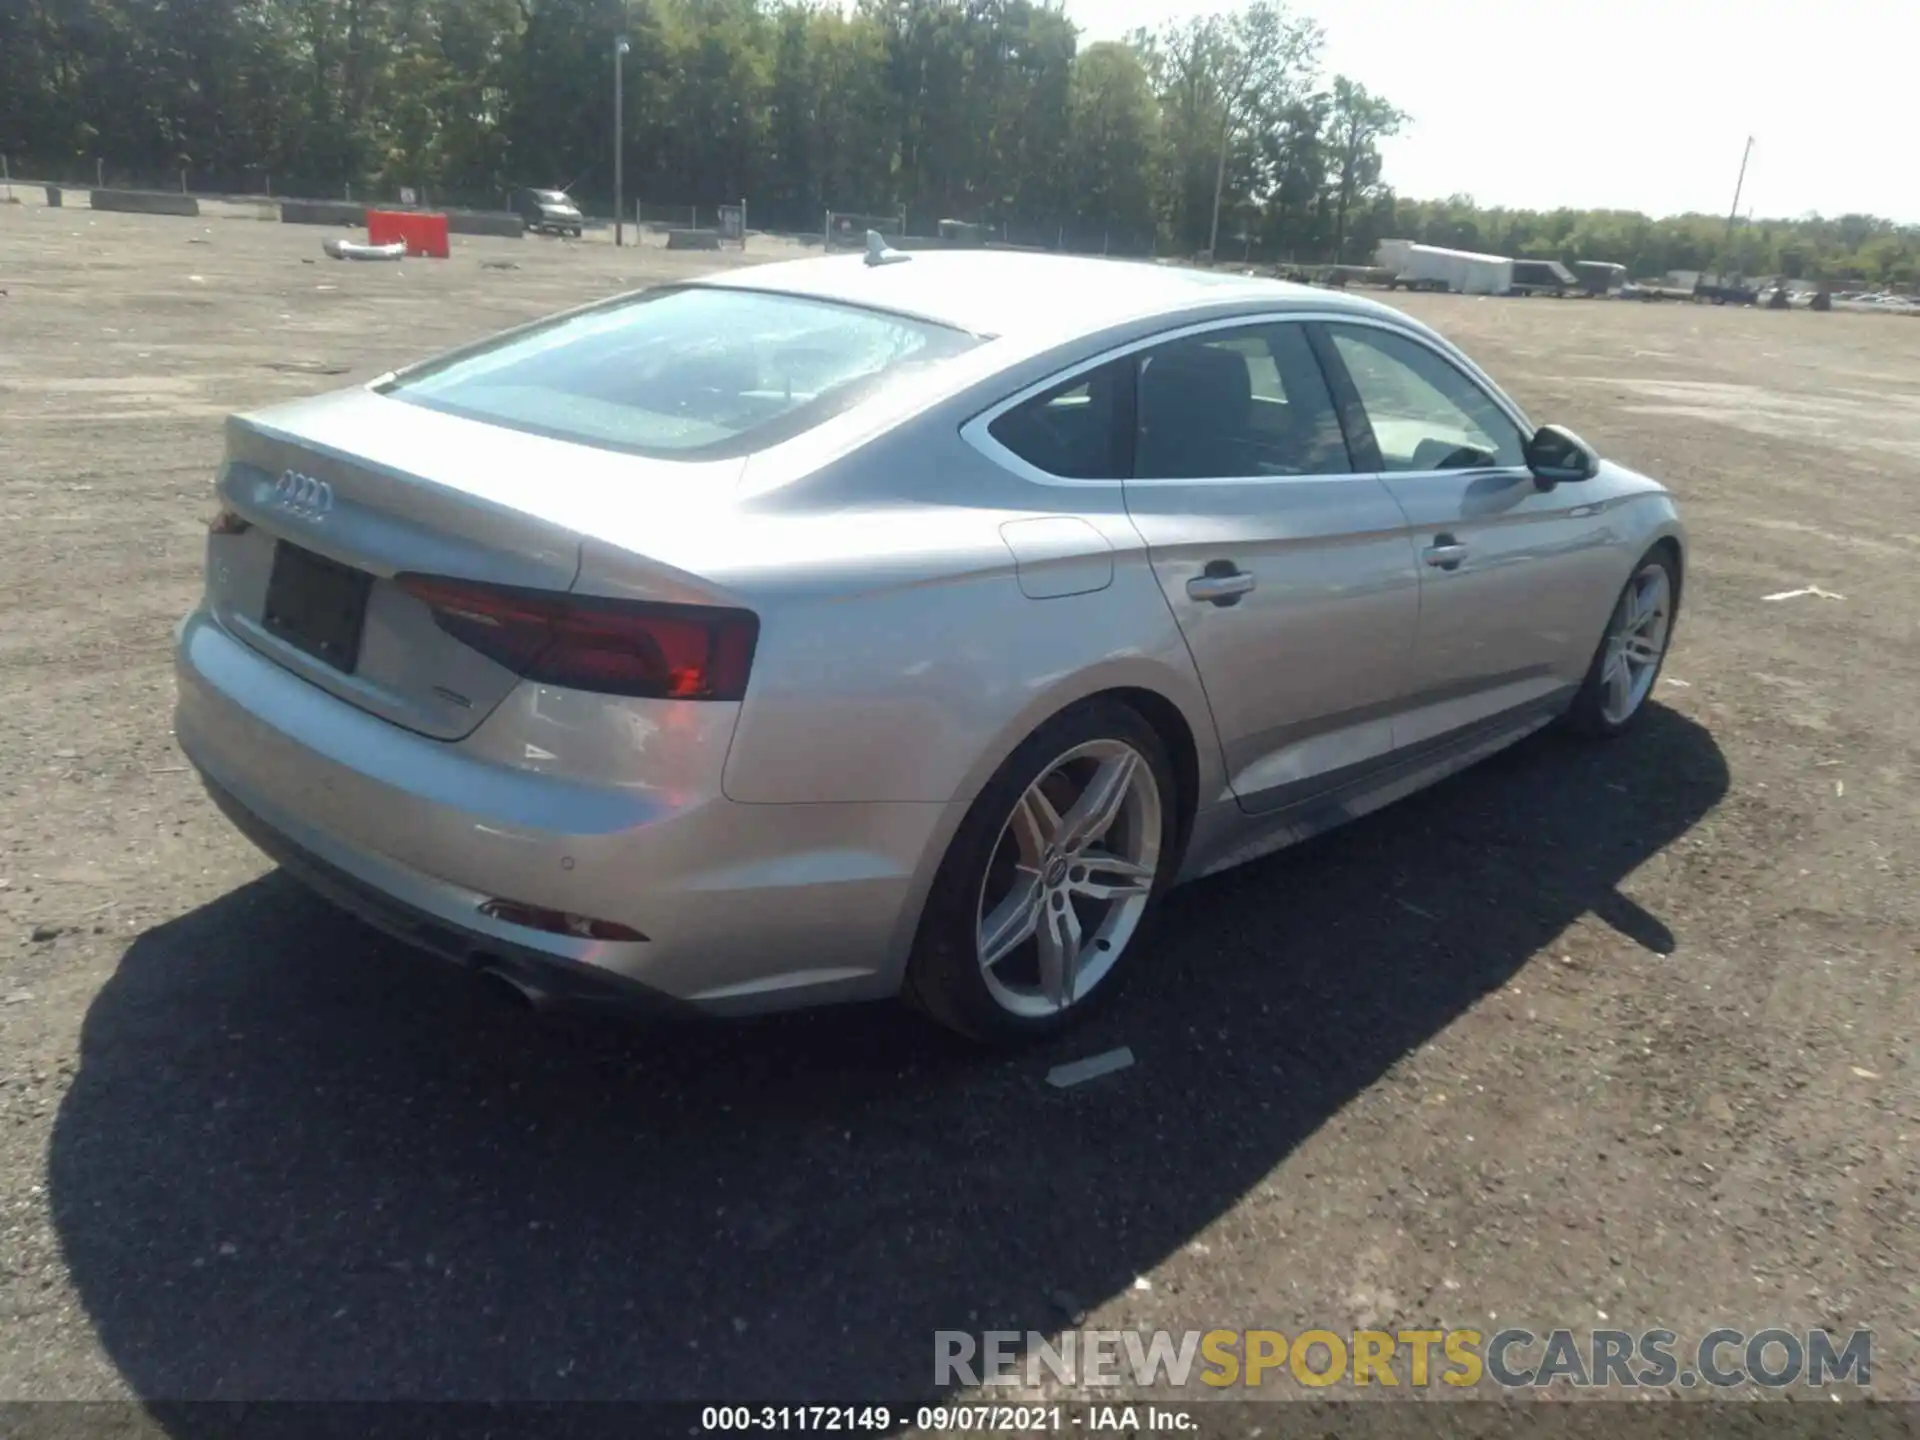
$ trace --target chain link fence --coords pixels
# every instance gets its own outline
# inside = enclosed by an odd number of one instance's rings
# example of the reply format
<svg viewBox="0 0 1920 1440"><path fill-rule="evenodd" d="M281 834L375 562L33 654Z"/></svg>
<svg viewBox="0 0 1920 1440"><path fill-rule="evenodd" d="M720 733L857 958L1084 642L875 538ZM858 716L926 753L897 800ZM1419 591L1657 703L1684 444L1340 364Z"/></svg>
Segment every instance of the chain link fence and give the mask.
<svg viewBox="0 0 1920 1440"><path fill-rule="evenodd" d="M830 210L826 212L822 234L824 247L829 251L865 248L867 232L879 231L888 240L904 239L906 235L906 211L903 207L888 214L844 212Z"/></svg>

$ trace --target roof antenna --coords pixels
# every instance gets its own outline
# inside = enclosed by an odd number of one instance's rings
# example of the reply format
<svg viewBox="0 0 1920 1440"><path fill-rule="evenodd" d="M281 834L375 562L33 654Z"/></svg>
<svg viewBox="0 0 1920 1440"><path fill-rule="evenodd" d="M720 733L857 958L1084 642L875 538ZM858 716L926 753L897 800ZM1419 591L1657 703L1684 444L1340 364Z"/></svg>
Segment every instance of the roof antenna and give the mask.
<svg viewBox="0 0 1920 1440"><path fill-rule="evenodd" d="M865 264L870 267L905 262L913 258L909 254L892 249L878 230L867 230Z"/></svg>

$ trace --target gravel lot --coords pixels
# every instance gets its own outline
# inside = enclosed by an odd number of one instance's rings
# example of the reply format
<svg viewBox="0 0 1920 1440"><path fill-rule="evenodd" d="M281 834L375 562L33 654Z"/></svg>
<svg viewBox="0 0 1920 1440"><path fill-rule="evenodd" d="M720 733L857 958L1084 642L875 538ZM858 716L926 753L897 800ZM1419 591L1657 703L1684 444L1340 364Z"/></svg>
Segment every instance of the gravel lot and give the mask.
<svg viewBox="0 0 1920 1440"><path fill-rule="evenodd" d="M1405 299L1509 383L1523 403L1674 485L1695 531L1686 607L1658 707L1631 741L1596 751L1547 735L1344 832L1179 893L1148 972L1100 1024L1045 1053L983 1060L885 1006L722 1028L525 1019L459 974L411 957L278 876L218 818L170 742L169 629L193 600L223 414L350 381L545 311L715 262L591 242L457 240L453 261L356 266L320 258L321 231L218 215L195 222L0 205L0 1175L0 1397L916 1397L930 1389L934 1329L1057 1328L1065 1305L1108 1327L1457 1325L1875 1328L1877 1392L1916 1395L1920 853L1920 324L1889 317L1541 300ZM1042 1083L1049 1065L1127 1043L1136 1066L1069 1092ZM1840 597L1762 598L1814 584Z"/></svg>

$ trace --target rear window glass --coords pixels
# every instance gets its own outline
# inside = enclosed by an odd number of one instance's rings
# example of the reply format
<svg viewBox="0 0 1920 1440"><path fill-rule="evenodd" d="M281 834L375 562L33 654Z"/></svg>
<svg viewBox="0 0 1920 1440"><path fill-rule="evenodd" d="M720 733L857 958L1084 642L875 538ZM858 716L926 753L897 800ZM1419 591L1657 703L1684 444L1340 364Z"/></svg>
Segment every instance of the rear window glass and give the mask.
<svg viewBox="0 0 1920 1440"><path fill-rule="evenodd" d="M978 342L963 332L915 319L814 299L723 288L691 287L656 291L549 322L428 363L398 376L384 388L394 398L460 416L565 440L662 458L706 461L738 457L798 435L865 398L892 377L955 355Z"/></svg>
<svg viewBox="0 0 1920 1440"><path fill-rule="evenodd" d="M1117 418L1122 388L1133 381L1131 362L1117 362L1068 382L1009 411L993 421L988 430L995 440L1026 462L1051 475L1079 479L1117 479L1126 475L1122 430Z"/></svg>

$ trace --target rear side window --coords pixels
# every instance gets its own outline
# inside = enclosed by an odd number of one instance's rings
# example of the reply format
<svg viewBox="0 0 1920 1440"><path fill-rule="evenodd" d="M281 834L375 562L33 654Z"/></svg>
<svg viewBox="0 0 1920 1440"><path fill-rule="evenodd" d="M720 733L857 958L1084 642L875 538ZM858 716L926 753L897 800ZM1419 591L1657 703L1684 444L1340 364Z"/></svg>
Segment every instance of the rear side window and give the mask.
<svg viewBox="0 0 1920 1440"><path fill-rule="evenodd" d="M385 388L394 398L460 416L555 438L666 459L715 460L746 455L802 433L865 398L893 376L952 357L978 342L970 334L928 322L810 298L721 288L690 287L657 291L555 320L454 354L400 375Z"/></svg>
<svg viewBox="0 0 1920 1440"><path fill-rule="evenodd" d="M1074 479L1122 479L1126 473L1127 459L1122 452L1125 435L1120 413L1125 386L1132 382L1132 365L1126 360L1101 367L1019 405L993 421L988 432L1010 452L1049 475Z"/></svg>

